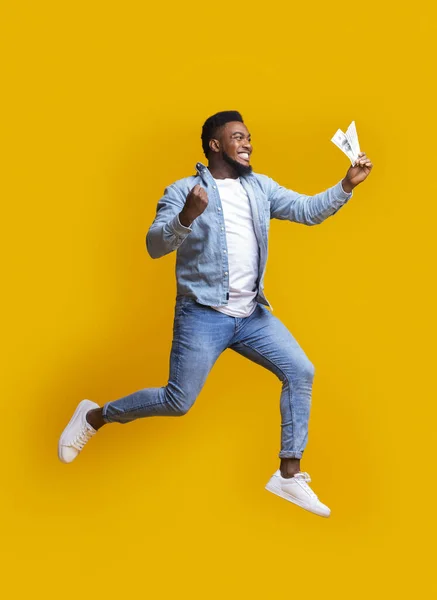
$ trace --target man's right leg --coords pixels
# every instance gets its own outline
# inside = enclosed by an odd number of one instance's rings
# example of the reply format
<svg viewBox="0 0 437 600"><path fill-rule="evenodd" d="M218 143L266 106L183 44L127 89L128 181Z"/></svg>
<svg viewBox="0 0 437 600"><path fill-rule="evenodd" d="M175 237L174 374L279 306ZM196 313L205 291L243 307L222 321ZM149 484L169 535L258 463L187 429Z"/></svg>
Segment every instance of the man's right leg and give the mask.
<svg viewBox="0 0 437 600"><path fill-rule="evenodd" d="M74 427L69 424L61 436L59 455L62 461L62 455L68 456L64 462L70 462L75 458L86 442L103 424L112 422L127 423L138 418L153 416L181 416L186 414L197 398L211 369L221 352L227 348L234 333L234 319L209 307L199 304L190 297L179 297L176 302L173 332L173 340L170 358L170 373L167 385L159 388L146 388L114 401L107 403L101 408L96 405L81 403L77 409L78 414L73 415ZM80 447L67 449L61 448L75 443Z"/></svg>
<svg viewBox="0 0 437 600"><path fill-rule="evenodd" d="M105 423L113 422L126 423L138 418L153 416L181 416L186 414L197 398L211 369L218 357L226 348L233 334L233 319L208 307L199 304L190 298L183 297L176 302L172 347L170 357L170 371L168 383L165 387L142 389L118 400L105 404L102 409L102 418Z"/></svg>

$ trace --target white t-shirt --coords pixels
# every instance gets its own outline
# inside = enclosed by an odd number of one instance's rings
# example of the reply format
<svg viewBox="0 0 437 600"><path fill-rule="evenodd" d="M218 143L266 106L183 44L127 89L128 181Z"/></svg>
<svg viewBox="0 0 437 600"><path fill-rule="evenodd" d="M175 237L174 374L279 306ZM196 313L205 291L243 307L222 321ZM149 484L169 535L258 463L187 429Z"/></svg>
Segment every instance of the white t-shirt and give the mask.
<svg viewBox="0 0 437 600"><path fill-rule="evenodd" d="M225 227L229 268L229 299L227 305L213 308L223 313L237 317L248 317L255 309L257 304L255 299L258 293L256 286L259 266L259 249L253 226L253 221L249 198L239 179L226 178L224 179L215 179L218 189L222 205Z"/></svg>

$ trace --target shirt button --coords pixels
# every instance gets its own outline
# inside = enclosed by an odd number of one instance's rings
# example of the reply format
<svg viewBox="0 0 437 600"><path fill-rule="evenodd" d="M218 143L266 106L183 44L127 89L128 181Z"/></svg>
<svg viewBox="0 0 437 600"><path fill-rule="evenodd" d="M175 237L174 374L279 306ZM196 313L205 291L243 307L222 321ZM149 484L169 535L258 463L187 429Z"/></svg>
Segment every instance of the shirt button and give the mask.
<svg viewBox="0 0 437 600"><path fill-rule="evenodd" d="M216 189L216 186L214 184L213 189Z"/></svg>
<svg viewBox="0 0 437 600"><path fill-rule="evenodd" d="M227 251L226 250L223 251L226 255Z"/></svg>
<svg viewBox="0 0 437 600"><path fill-rule="evenodd" d="M224 231L224 227L221 227L221 230Z"/></svg>
<svg viewBox="0 0 437 600"><path fill-rule="evenodd" d="M228 274L228 272L225 272L224 275L227 276Z"/></svg>
<svg viewBox="0 0 437 600"><path fill-rule="evenodd" d="M218 211L221 211L221 209L222 208L218 207Z"/></svg>

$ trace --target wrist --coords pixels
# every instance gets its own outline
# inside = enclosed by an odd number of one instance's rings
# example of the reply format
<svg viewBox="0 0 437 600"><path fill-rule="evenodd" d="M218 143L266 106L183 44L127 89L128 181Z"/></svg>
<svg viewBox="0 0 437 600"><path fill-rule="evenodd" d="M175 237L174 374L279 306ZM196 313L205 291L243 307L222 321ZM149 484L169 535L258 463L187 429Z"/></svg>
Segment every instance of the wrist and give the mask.
<svg viewBox="0 0 437 600"><path fill-rule="evenodd" d="M351 193L355 186L346 178L344 178L341 182L342 187L345 193Z"/></svg>
<svg viewBox="0 0 437 600"><path fill-rule="evenodd" d="M190 227L194 219L191 218L183 209L179 214L179 220L181 224L185 227Z"/></svg>

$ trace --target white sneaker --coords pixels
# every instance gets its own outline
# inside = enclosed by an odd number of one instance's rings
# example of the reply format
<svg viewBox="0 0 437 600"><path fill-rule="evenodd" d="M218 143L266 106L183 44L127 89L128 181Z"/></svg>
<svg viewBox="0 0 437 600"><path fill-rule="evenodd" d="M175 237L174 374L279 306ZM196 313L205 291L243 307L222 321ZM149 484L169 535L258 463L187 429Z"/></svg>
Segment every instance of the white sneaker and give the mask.
<svg viewBox="0 0 437 600"><path fill-rule="evenodd" d="M86 420L86 415L88 411L96 408L100 408L98 404L84 398L78 405L73 415L68 424L62 433L58 445L58 456L61 461L65 463L70 463L75 459L89 439L97 432Z"/></svg>
<svg viewBox="0 0 437 600"><path fill-rule="evenodd" d="M329 517L331 511L327 506L320 502L317 496L309 486L307 482L311 481L309 474L305 472L299 472L291 478L283 478L279 469L273 475L265 487L269 491L313 513L323 517Z"/></svg>

